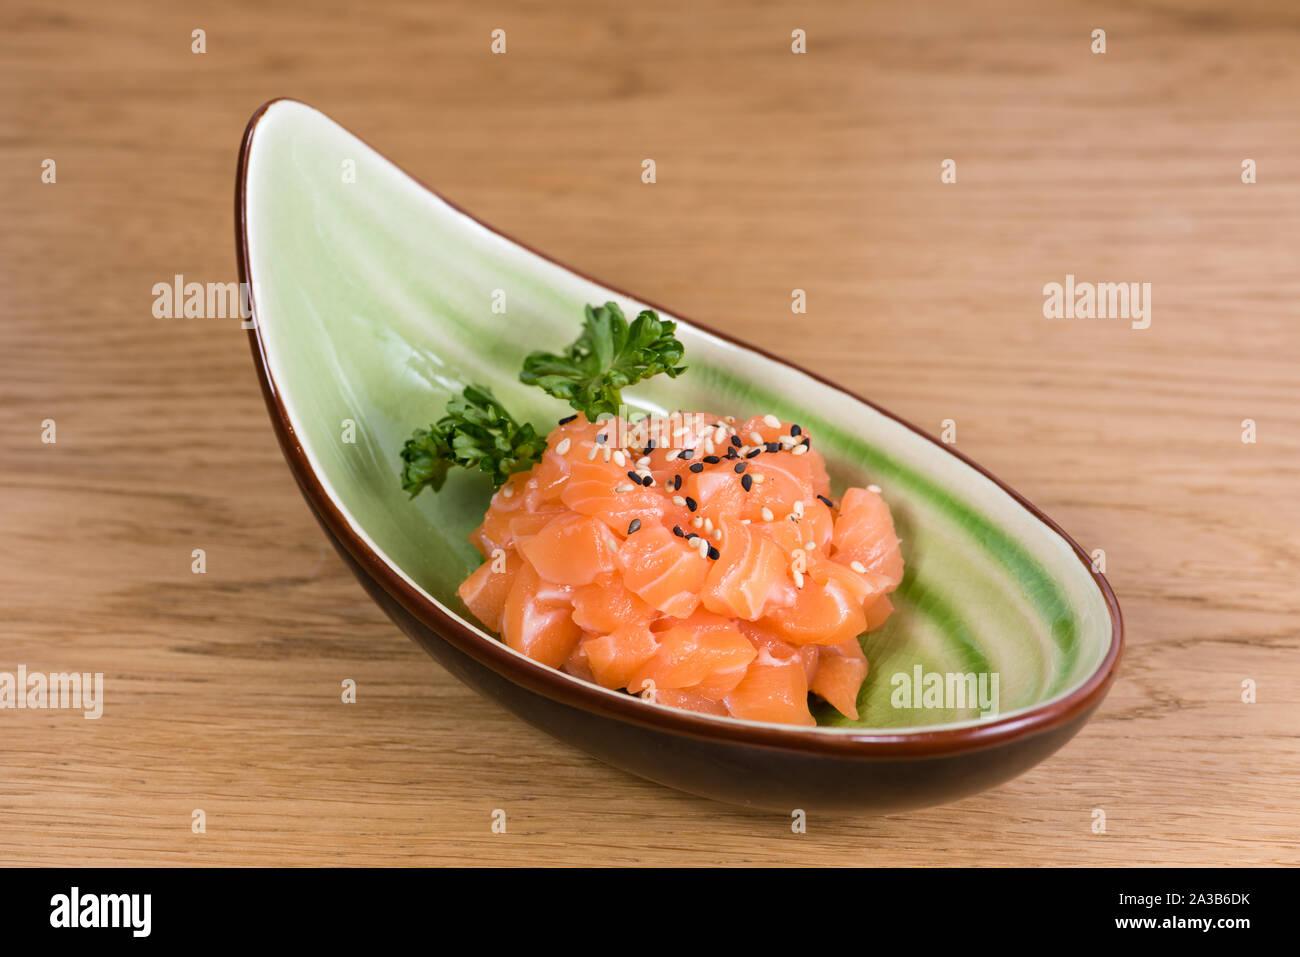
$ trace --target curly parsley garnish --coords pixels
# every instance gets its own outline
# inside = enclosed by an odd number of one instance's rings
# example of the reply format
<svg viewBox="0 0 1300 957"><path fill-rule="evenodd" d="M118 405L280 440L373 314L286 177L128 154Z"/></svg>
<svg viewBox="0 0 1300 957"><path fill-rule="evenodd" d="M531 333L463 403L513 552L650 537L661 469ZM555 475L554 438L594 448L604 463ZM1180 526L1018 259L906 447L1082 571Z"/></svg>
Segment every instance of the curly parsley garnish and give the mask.
<svg viewBox="0 0 1300 957"><path fill-rule="evenodd" d="M661 372L676 378L686 369L679 364L684 354L683 346L675 337L675 322L660 320L654 311L644 310L629 324L617 303L608 302L600 307L586 306L583 332L563 354L536 352L526 357L520 378L524 383L538 386L552 396L566 401L593 421L602 413L617 414L621 404L621 389Z"/></svg>
<svg viewBox="0 0 1300 957"><path fill-rule="evenodd" d="M603 413L618 414L622 388L662 372L674 378L686 370L679 364L685 351L675 336L676 325L645 309L629 324L617 303L609 302L602 306L586 306L583 331L562 355L536 352L527 357L519 379L567 402L593 422ZM448 401L444 416L427 428L417 428L402 448L402 488L413 497L427 487L436 492L441 489L451 468L458 466L486 473L498 489L512 473L527 470L540 461L548 443L529 423L519 424L486 387L471 385Z"/></svg>
<svg viewBox="0 0 1300 957"><path fill-rule="evenodd" d="M480 470L491 477L494 488L500 487L512 473L528 469L539 460L546 447L546 438L537 433L530 423L519 424L485 387L471 385L448 401L444 416L428 428L416 429L402 450L402 488L414 496L428 486L436 492L443 487L449 470L454 466Z"/></svg>

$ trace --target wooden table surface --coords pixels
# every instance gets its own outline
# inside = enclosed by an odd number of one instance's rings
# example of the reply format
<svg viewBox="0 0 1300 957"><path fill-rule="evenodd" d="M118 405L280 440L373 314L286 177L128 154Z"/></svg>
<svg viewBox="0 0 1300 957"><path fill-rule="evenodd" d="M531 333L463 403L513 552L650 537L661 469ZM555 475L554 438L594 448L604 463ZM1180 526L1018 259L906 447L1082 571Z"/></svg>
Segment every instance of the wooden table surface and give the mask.
<svg viewBox="0 0 1300 957"><path fill-rule="evenodd" d="M1300 9L1289 3L826 3L313 4L307 16L262 3L7 3L0 15L0 282L5 293L0 343L0 670L104 672L105 712L0 710L0 861L12 864L1197 864L1300 863L1300 384L1300 56ZM1128 655L1096 718L1064 750L1013 782L950 806L874 819L812 817L802 835L783 816L732 810L629 777L543 735L461 686L390 625L326 546L280 457L237 320L154 318L154 282L235 280L232 196L236 152L248 115L279 94L313 103L488 222L607 281L791 356L934 432L952 418L959 448L1023 491L1089 549L1101 548L1128 625ZM1043 286L1070 273L1082 280L1152 283L1152 322L1043 318ZM791 315L792 289L807 290L808 315ZM357 704L340 703L342 679L358 682ZM489 52L492 29L506 29L507 53ZM641 183L642 159L656 159L657 183ZM791 53L792 30L806 30L807 54ZM1106 30L1107 53L1091 53L1093 29ZM940 182L943 160L955 160L957 182ZM492 833L493 809L506 811L506 834ZM56 183L42 183L42 160L55 159ZM1256 161L1257 183L1242 183L1243 160ZM206 551L206 575L190 570L196 548Z"/></svg>

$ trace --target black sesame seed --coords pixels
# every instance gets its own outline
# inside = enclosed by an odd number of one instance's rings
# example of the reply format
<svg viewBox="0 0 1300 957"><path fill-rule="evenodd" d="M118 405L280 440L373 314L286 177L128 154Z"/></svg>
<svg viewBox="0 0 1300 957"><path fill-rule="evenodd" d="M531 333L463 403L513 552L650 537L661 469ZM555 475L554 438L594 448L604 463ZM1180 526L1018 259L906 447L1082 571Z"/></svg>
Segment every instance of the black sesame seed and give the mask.
<svg viewBox="0 0 1300 957"><path fill-rule="evenodd" d="M642 486L648 487L652 485L654 480L652 475L645 475L642 480Z"/></svg>
<svg viewBox="0 0 1300 957"><path fill-rule="evenodd" d="M738 458L738 452L736 448L729 446L725 457L730 460Z"/></svg>
<svg viewBox="0 0 1300 957"><path fill-rule="evenodd" d="M641 476L634 471L627 471L627 476L633 483L637 484L641 484Z"/></svg>
<svg viewBox="0 0 1300 957"><path fill-rule="evenodd" d="M680 457L685 460L690 460L694 455L694 449L685 449L680 452Z"/></svg>
<svg viewBox="0 0 1300 957"><path fill-rule="evenodd" d="M703 460L705 463L712 464L717 464L722 460L716 455L706 455Z"/></svg>
<svg viewBox="0 0 1300 957"><path fill-rule="evenodd" d="M673 530L673 534L678 537L685 537L685 534L682 529L679 525L674 525Z"/></svg>
<svg viewBox="0 0 1300 957"><path fill-rule="evenodd" d="M736 448L740 448L743 444L739 436L734 433L730 438L730 442L732 446Z"/></svg>
<svg viewBox="0 0 1300 957"><path fill-rule="evenodd" d="M811 450L812 445L810 436L805 436L802 444Z"/></svg>
<svg viewBox="0 0 1300 957"><path fill-rule="evenodd" d="M558 425L565 425L573 421L577 418L577 413L558 420Z"/></svg>
<svg viewBox="0 0 1300 957"><path fill-rule="evenodd" d="M743 475L741 480L742 486L747 493L752 489L753 479L750 474Z"/></svg>
<svg viewBox="0 0 1300 957"><path fill-rule="evenodd" d="M802 428L796 424L791 426L790 431L790 435L797 437L802 433Z"/></svg>
<svg viewBox="0 0 1300 957"><path fill-rule="evenodd" d="M825 496L819 494L817 497L819 499L826 505L831 508L835 507L833 501Z"/></svg>
<svg viewBox="0 0 1300 957"><path fill-rule="evenodd" d="M644 450L644 454L648 454L655 449L655 441L652 439L648 441L648 442Z"/></svg>
<svg viewBox="0 0 1300 957"><path fill-rule="evenodd" d="M760 454L763 450L760 448L755 448L746 453L745 458L748 459L752 458Z"/></svg>
<svg viewBox="0 0 1300 957"><path fill-rule="evenodd" d="M708 557L713 560L718 560L720 556L720 552L717 548L713 546L709 546L708 551Z"/></svg>
<svg viewBox="0 0 1300 957"><path fill-rule="evenodd" d="M694 473L698 473L702 472L704 467L703 463L696 462L690 465L688 470Z"/></svg>
<svg viewBox="0 0 1300 957"><path fill-rule="evenodd" d="M687 533L685 536L686 541L690 542L699 537L697 533L691 532L693 533Z"/></svg>
<svg viewBox="0 0 1300 957"><path fill-rule="evenodd" d="M695 512L698 507L698 503L691 497L687 496L685 500L689 511Z"/></svg>
<svg viewBox="0 0 1300 957"><path fill-rule="evenodd" d="M771 453L775 453L779 451L781 447L779 442L768 442L765 446L767 452Z"/></svg>
<svg viewBox="0 0 1300 957"><path fill-rule="evenodd" d="M741 461L734 465L733 469L737 474L741 474L745 472L747 467L747 462Z"/></svg>
<svg viewBox="0 0 1300 957"><path fill-rule="evenodd" d="M642 525L641 519L633 519L628 526L627 534L630 535L634 533L640 529Z"/></svg>

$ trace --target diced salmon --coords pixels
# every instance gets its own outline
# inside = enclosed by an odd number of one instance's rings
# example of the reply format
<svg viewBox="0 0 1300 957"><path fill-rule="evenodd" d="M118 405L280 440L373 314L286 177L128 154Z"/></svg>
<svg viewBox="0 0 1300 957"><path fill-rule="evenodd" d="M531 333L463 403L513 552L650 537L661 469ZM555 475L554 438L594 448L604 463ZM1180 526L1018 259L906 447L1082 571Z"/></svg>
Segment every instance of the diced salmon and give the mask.
<svg viewBox="0 0 1300 957"><path fill-rule="evenodd" d="M510 547L513 539L509 524L515 517L514 513L501 511L490 510L478 527L470 534L469 540L486 559L496 550Z"/></svg>
<svg viewBox="0 0 1300 957"><path fill-rule="evenodd" d="M538 591L542 581L530 564L522 562L509 590L503 610L501 634L509 646L535 660L557 669L564 664L581 637L582 631L572 618L570 609L562 605L551 604L538 600Z"/></svg>
<svg viewBox="0 0 1300 957"><path fill-rule="evenodd" d="M517 546L520 541L531 537L537 534L554 519L573 515L568 509L554 503L547 502L535 510L508 513L508 537L506 541L507 548Z"/></svg>
<svg viewBox="0 0 1300 957"><path fill-rule="evenodd" d="M869 571L858 572L848 566L833 560L827 560L814 554L809 561L809 576L818 583L835 587L848 596L854 602L865 607L873 603L893 587L891 580L882 575Z"/></svg>
<svg viewBox="0 0 1300 957"><path fill-rule="evenodd" d="M635 674L656 652L659 642L658 637L651 632L647 622L627 624L607 634L583 639L581 644L596 682L607 688L617 689L627 687Z"/></svg>
<svg viewBox="0 0 1300 957"><path fill-rule="evenodd" d="M810 684L810 690L824 699L842 714L854 720L858 719L857 700L859 691L868 672L868 663L857 640L853 639L838 645L821 646L818 664Z"/></svg>
<svg viewBox="0 0 1300 957"><path fill-rule="evenodd" d="M775 607L765 617L777 633L792 644L799 645L810 643L827 645L844 643L865 631L866 618L861 604L840 582L829 579L823 584L806 574L802 587L797 589L795 601L791 605Z"/></svg>
<svg viewBox="0 0 1300 957"><path fill-rule="evenodd" d="M724 716L729 714L727 707L722 702L690 690L676 689L664 689L657 692L654 699L657 703L694 712Z"/></svg>
<svg viewBox="0 0 1300 957"><path fill-rule="evenodd" d="M741 621L740 626L742 631L751 641L761 655L767 655L778 660L796 658L803 664L807 680L810 684L817 669L822 647L816 644L810 644L795 646L786 641L766 623Z"/></svg>
<svg viewBox="0 0 1300 957"><path fill-rule="evenodd" d="M474 616L494 631L501 632L503 610L509 590L520 565L520 560L514 551L503 553L500 563L490 558L482 564L459 586L457 593Z"/></svg>
<svg viewBox="0 0 1300 957"><path fill-rule="evenodd" d="M770 540L751 531L751 526L732 520L723 520L721 527L723 535L718 559L713 562L701 593L701 601L708 610L753 621L761 616L770 598L787 578L788 560Z"/></svg>
<svg viewBox="0 0 1300 957"><path fill-rule="evenodd" d="M581 640L574 647L563 667L565 672L588 682L599 683L590 664L587 652Z"/></svg>
<svg viewBox="0 0 1300 957"><path fill-rule="evenodd" d="M813 724L807 696L814 693L852 719L868 666L857 636L882 625L894 609L888 595L902 580L902 560L888 507L877 493L849 488L839 503L830 498L825 465L807 430L761 415L741 424L709 415L677 414L638 423L570 416L548 436L548 448L535 468L510 476L470 540L488 559L457 590L472 614L517 650L549 666L608 688L637 693L650 686L661 704L708 714L801 725Z"/></svg>
<svg viewBox="0 0 1300 957"><path fill-rule="evenodd" d="M835 558L846 564L857 561L868 570L885 576L891 583L891 592L900 583L903 575L903 563L892 517L887 504L879 493L860 488L849 488L840 502L840 514L835 524L833 540Z"/></svg>
<svg viewBox="0 0 1300 957"><path fill-rule="evenodd" d="M864 607L864 611L866 619L865 631L870 632L882 626L894 609L892 602L886 594L881 594Z"/></svg>
<svg viewBox="0 0 1300 957"><path fill-rule="evenodd" d="M736 669L743 670L757 654L753 645L729 619L706 612L697 612L659 635L658 647L654 655L637 670L628 686L633 693L642 690L649 681L658 689L674 689L693 688L715 678L725 685L730 679L729 673ZM709 691L717 691L719 687L707 685L697 689L709 696Z"/></svg>
<svg viewBox="0 0 1300 957"><path fill-rule="evenodd" d="M803 662L797 657L780 660L767 655L751 664L744 679L723 701L733 716L749 720L809 726L816 725L807 704L808 684Z"/></svg>
<svg viewBox="0 0 1300 957"><path fill-rule="evenodd" d="M750 506L749 497L742 486L742 477L729 468L723 469L714 468L695 473L688 471L684 474L681 494L697 502L700 515L713 517L730 516L746 517L746 509Z"/></svg>
<svg viewBox="0 0 1300 957"><path fill-rule="evenodd" d="M578 586L551 582L539 576L535 594L537 601L545 605L563 606L571 612L573 598Z"/></svg>
<svg viewBox="0 0 1300 957"><path fill-rule="evenodd" d="M698 604L700 591L709 573L709 562L693 547L661 525L651 524L626 538L615 559L623 573L625 586L659 611L678 618L688 617Z"/></svg>
<svg viewBox="0 0 1300 957"><path fill-rule="evenodd" d="M582 447L588 448L596 430L582 415L570 422L556 427L548 438L548 449L543 455L540 464L531 472L525 499L533 505L558 500L571 474L571 463L574 459L574 451L585 439L589 441ZM557 450L566 438L570 444L562 455Z"/></svg>
<svg viewBox="0 0 1300 957"><path fill-rule="evenodd" d="M811 436L801 428L799 437L792 434L795 423L781 422L776 426L767 425L766 416L755 416L736 429L746 443L753 443L752 433L758 435L764 443L781 441L783 436L789 436L806 446L806 451L794 457L806 464L812 495L829 495L829 479L827 475L823 458L818 451L811 446Z"/></svg>
<svg viewBox="0 0 1300 957"><path fill-rule="evenodd" d="M662 490L637 484L627 472L635 472L625 456L623 468L601 458L591 461L583 459L572 463L570 478L561 494L561 499L566 506L576 512L598 518L613 530L623 533L633 520L639 520L645 523L659 523L665 511L666 501Z"/></svg>
<svg viewBox="0 0 1300 957"><path fill-rule="evenodd" d="M626 624L647 624L658 616L658 611L624 585L622 576L616 572L601 577L591 584L575 589L572 600L574 621L586 631L596 634L607 634Z"/></svg>
<svg viewBox="0 0 1300 957"><path fill-rule="evenodd" d="M553 519L532 537L519 542L518 549L542 578L554 583L578 586L591 584L597 577L613 570L615 566L614 558L620 542L605 524L592 517L567 514Z"/></svg>
<svg viewBox="0 0 1300 957"><path fill-rule="evenodd" d="M794 508L794 502L799 501L807 505L816 500L811 468L806 456L794 456L788 454L761 456L753 460L748 470L755 475L762 475L763 481L753 485L750 495L751 508L761 509L766 506L779 518L786 518Z"/></svg>

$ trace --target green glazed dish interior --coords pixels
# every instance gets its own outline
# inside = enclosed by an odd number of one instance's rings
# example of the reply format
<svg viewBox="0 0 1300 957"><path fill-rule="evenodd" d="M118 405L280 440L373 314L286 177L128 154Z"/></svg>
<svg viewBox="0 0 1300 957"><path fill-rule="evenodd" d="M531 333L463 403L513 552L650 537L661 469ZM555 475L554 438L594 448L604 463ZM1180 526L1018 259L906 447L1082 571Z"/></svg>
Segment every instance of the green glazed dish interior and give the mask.
<svg viewBox="0 0 1300 957"><path fill-rule="evenodd" d="M448 396L470 382L488 385L507 406L545 432L570 409L516 379L524 355L536 349L553 350L574 339L584 304L618 300L630 316L643 306L520 247L450 206L321 113L294 101L277 101L261 116L248 149L246 207L249 278L270 373L305 455L336 505L384 561L430 598L479 629L454 592L482 559L466 539L486 510L491 488L479 475L454 474L442 492L411 499L400 489L398 452L412 429L438 417ZM693 408L741 417L768 411L808 427L826 459L836 494L848 485L879 484L895 516L907 570L888 623L862 640L870 665L855 722L819 705L817 719L824 728L933 730L984 721L977 706L921 709L895 706L899 674L997 673L1000 718L1066 695L1098 670L1112 641L1112 625L1105 597L1071 545L986 476L894 419L816 379L682 322L689 371L679 379L656 378L624 393L630 405L650 412Z"/></svg>

